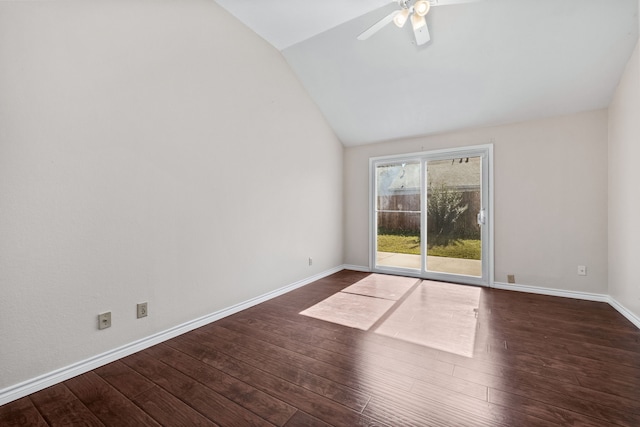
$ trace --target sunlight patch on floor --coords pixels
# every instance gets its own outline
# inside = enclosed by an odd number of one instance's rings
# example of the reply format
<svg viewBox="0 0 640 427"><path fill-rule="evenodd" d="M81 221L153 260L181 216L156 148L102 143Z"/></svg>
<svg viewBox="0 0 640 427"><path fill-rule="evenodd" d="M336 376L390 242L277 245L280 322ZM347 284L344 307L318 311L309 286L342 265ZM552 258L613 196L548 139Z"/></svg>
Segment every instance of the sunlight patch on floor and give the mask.
<svg viewBox="0 0 640 427"><path fill-rule="evenodd" d="M405 295L420 279L395 276L376 274L372 274L358 282L342 290L342 292L386 299L396 301Z"/></svg>
<svg viewBox="0 0 640 427"><path fill-rule="evenodd" d="M423 281L409 296L374 332L433 348L469 357L473 357L477 319L477 314L481 289L476 287L429 281Z"/></svg>
<svg viewBox="0 0 640 427"><path fill-rule="evenodd" d="M394 301L380 298L376 298L342 292L338 292L321 302L303 311L300 314L326 321L363 330L368 330L394 305Z"/></svg>
<svg viewBox="0 0 640 427"><path fill-rule="evenodd" d="M372 274L315 305L301 312L300 314L326 321L368 331L382 316L386 314L403 295L417 283L418 279L376 274Z"/></svg>
<svg viewBox="0 0 640 427"><path fill-rule="evenodd" d="M481 289L476 287L379 274L373 274L299 313L321 320L376 333L432 348L469 357L473 356L477 323L477 318Z"/></svg>

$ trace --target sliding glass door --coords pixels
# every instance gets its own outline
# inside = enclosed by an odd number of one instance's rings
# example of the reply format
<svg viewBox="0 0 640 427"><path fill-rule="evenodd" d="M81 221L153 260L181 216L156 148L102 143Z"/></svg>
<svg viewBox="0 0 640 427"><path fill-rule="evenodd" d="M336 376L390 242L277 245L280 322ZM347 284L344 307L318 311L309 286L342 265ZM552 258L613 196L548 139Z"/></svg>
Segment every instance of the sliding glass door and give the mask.
<svg viewBox="0 0 640 427"><path fill-rule="evenodd" d="M461 149L433 151L404 156L397 156L371 159L371 186L372 190L371 221L372 248L371 261L374 271L409 275L455 282L488 285L491 279L490 186L490 167L492 147L488 145Z"/></svg>

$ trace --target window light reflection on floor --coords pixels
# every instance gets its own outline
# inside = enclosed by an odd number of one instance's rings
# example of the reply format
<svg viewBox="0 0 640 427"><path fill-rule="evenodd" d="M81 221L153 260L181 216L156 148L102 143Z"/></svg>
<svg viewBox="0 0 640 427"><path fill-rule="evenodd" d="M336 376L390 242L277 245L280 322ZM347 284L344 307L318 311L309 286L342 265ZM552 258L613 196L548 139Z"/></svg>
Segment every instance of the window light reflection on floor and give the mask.
<svg viewBox="0 0 640 427"><path fill-rule="evenodd" d="M473 356L479 302L481 289L476 287L387 275L373 274L299 313L318 319L380 334L436 349L469 357Z"/></svg>

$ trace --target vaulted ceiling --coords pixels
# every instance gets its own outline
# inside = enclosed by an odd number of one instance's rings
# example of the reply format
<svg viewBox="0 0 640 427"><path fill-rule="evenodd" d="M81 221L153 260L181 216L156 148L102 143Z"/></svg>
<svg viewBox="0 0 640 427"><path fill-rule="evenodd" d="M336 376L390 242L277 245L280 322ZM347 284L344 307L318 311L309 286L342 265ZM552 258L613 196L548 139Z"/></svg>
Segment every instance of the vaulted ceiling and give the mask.
<svg viewBox="0 0 640 427"><path fill-rule="evenodd" d="M400 30L391 23L366 41L360 41L355 38L375 22L399 7L397 3L383 0L324 0L316 2L285 0L216 0L219 4L281 51L342 142L348 146L547 117L607 107L624 68L638 39L638 0L483 0L468 3L464 0L452 0L454 4L432 7L426 18L432 40L424 46L415 46L410 24Z"/></svg>

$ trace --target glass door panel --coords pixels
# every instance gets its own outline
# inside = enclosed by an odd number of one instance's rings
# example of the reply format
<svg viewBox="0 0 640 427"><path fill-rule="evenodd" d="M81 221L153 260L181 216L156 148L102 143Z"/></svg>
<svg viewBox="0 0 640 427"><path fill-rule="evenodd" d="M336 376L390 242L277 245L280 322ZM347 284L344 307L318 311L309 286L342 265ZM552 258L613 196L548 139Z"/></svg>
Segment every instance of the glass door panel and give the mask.
<svg viewBox="0 0 640 427"><path fill-rule="evenodd" d="M382 157L370 159L371 185L371 245L370 262L374 272L409 275L429 279L481 285L489 285L492 280L491 205L490 193L492 150L492 145L480 146L416 153L405 156Z"/></svg>
<svg viewBox="0 0 640 427"><path fill-rule="evenodd" d="M482 253L482 232L480 223L483 219L482 188L482 156L471 156L469 157L458 157L426 161L426 252L426 271L477 277L483 277Z"/></svg>
<svg viewBox="0 0 640 427"><path fill-rule="evenodd" d="M412 161L409 160L395 163L378 164L375 168L375 212L376 236L375 265L385 268L410 269L418 272L422 270L421 231L421 213L422 195L421 184L422 180L421 161L417 160Z"/></svg>

